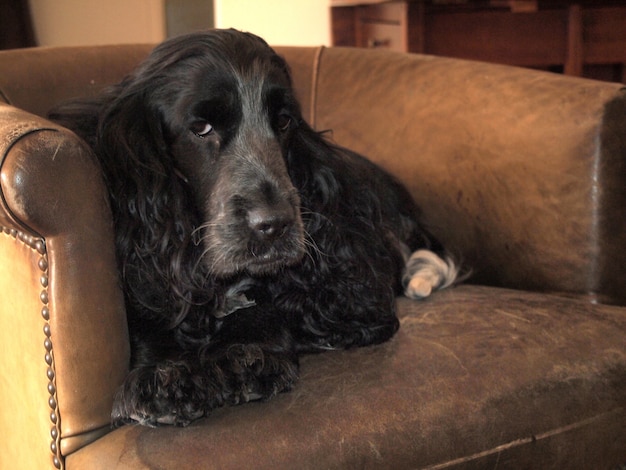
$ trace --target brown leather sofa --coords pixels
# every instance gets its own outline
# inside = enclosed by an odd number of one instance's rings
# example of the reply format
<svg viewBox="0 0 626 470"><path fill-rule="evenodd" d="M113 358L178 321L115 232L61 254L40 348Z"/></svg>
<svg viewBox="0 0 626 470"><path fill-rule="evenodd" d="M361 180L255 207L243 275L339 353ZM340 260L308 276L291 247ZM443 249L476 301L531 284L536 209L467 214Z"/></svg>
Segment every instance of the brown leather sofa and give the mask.
<svg viewBox="0 0 626 470"><path fill-rule="evenodd" d="M253 469L461 469L610 469L626 463L626 94L621 86L522 69L425 56L352 49L279 48L290 64L307 119L319 130L331 129L333 140L364 153L403 179L419 202L432 229L474 272L468 283L439 293L424 302L397 300L402 327L394 340L380 346L304 357L300 381L293 391L268 402L224 408L186 428L126 426L112 431L108 423L112 398L127 369L129 351L124 310L115 268L110 215L99 170L91 154L75 136L42 118L52 104L72 96L89 95L120 78L148 53L149 46L48 48L0 52L0 146L0 469Z"/></svg>

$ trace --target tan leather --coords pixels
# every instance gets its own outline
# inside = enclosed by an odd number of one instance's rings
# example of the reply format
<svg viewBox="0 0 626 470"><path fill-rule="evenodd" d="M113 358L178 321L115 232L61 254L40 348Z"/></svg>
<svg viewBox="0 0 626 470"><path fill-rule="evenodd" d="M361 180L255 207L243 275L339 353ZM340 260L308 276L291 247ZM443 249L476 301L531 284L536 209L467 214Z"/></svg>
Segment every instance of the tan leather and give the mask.
<svg viewBox="0 0 626 470"><path fill-rule="evenodd" d="M44 306L38 297L44 288L39 281L43 274L38 265L41 255L28 244L16 238L17 233L10 234L5 231L0 231L0 335L0 397L2 404L0 415L1 445L0 468L15 468L15 463L20 462L21 468L50 468L52 456L49 447L54 440L49 431L55 427L49 417L51 410L47 402L49 395L47 389L49 381L46 374L48 366L44 360L45 352L44 344L45 336L43 328L46 323L41 314ZM18 295L7 295L14 292ZM31 446L24 444L37 443Z"/></svg>
<svg viewBox="0 0 626 470"><path fill-rule="evenodd" d="M316 93L316 83L320 58L323 48L287 47L278 48L280 54L287 59L291 74L294 88L301 105L302 113L305 120L312 123L315 117L314 112L314 105Z"/></svg>
<svg viewBox="0 0 626 470"><path fill-rule="evenodd" d="M474 286L464 286L440 293L424 303L400 299L401 329L390 343L374 347L307 357L302 363L302 380L294 391L267 402L223 410L187 429L126 426L68 457L68 468L101 470L120 469L277 469L385 468L394 469L512 469L609 469L624 449L625 397L617 392L626 388L626 377L623 373L625 320L622 308L601 306L540 294ZM576 360L590 354L594 355L593 365ZM546 316L545 305L551 305L551 314ZM599 450L590 457L589 448Z"/></svg>
<svg viewBox="0 0 626 470"><path fill-rule="evenodd" d="M475 272L470 285L440 293L425 302L398 301L403 326L395 339L381 346L304 358L302 382L291 392L271 402L224 409L186 429L126 427L109 433L108 420L113 393L126 373L129 347L113 249L112 224L105 189L92 155L75 136L40 117L57 101L80 95L94 95L101 87L119 80L152 48L148 45L36 49L0 52L0 100L12 105L0 105L0 404L0 468L215 468L496 468L606 468L626 461L626 323L626 183L626 103L621 86L513 68L425 56L350 49L278 48L290 64L304 116L320 130L331 129L334 140L369 155L404 181L423 208L427 224ZM594 305L589 301L611 302L622 306Z"/></svg>
<svg viewBox="0 0 626 470"><path fill-rule="evenodd" d="M373 51L338 49L326 49L321 56L317 90L316 124L319 129L332 129L335 141L363 153L402 178L411 189L434 232L449 246L453 248L474 271L473 282L536 290L591 295L603 301L626 304L626 217L625 161L626 149L626 96L621 85L582 80L517 68L448 59Z"/></svg>
<svg viewBox="0 0 626 470"><path fill-rule="evenodd" d="M0 78L0 98L9 103L14 103L19 108L44 117L50 108L61 101L78 96L94 96L105 86L119 81L141 60L147 56L153 45L139 45L131 47L112 45L114 46L68 48L48 47L28 49L26 54L19 50L2 51L2 78Z"/></svg>
<svg viewBox="0 0 626 470"><path fill-rule="evenodd" d="M3 344L10 345L7 351L20 352L26 346L33 349L26 366L12 372L28 377L24 391L31 397L38 395L43 406L52 398L56 403L39 413L39 419L47 418L46 433L51 442L50 430L56 427L59 432L55 440L57 450L67 454L82 444L82 435L108 432L111 402L117 386L124 377L129 357L129 349L122 296L118 283L112 235L112 224L107 197L98 166L86 146L70 133L45 121L6 105L0 105L0 131L5 139L0 147L2 158L1 177L3 216L0 220L5 230L19 231L28 243L22 244L9 234L9 246L3 245L6 254L2 259L2 298ZM29 265L30 282L16 282L12 273L22 271ZM31 249L31 262L24 264L24 249L37 243L41 253ZM2 361L15 361L13 356L2 354ZM15 406L16 414L33 411ZM27 336L15 336L15 331L30 332ZM44 307L48 309L47 320L40 313ZM9 315L17 304L20 314ZM15 369L14 365L8 364L3 370ZM19 395L10 395L20 401L25 398ZM48 417L54 410L56 419ZM44 348L44 339L50 342ZM49 386L52 394L45 393Z"/></svg>

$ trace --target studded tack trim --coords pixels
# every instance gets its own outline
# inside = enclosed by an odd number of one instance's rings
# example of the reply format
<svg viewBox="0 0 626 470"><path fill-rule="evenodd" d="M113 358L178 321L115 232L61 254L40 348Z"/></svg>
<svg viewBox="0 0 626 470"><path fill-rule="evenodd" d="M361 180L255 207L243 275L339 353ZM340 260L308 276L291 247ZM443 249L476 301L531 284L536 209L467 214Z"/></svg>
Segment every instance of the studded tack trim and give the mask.
<svg viewBox="0 0 626 470"><path fill-rule="evenodd" d="M43 344L45 352L44 359L47 365L47 375L48 383L47 388L48 404L50 411L49 417L51 422L50 437L50 446L52 462L55 468L59 469L63 469L63 462L60 451L60 425L56 389L55 370L54 357L51 336L50 319L48 288L49 275L48 264L48 259L45 242L42 238L29 235L16 229L0 226L1 231L30 247L39 254L38 267L41 273L39 281L42 288L40 295L41 306L41 315L44 321L43 326L44 339Z"/></svg>

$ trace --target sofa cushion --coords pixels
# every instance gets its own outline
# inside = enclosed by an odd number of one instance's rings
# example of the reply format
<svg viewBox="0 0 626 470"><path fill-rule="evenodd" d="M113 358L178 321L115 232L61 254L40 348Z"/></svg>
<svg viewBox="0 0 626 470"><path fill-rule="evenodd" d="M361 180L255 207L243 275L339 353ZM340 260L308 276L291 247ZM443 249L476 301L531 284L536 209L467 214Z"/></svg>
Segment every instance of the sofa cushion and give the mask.
<svg viewBox="0 0 626 470"><path fill-rule="evenodd" d="M487 287L462 286L438 293L424 302L397 300L402 326L394 340L378 346L305 357L301 366L302 379L293 391L266 403L252 403L222 410L186 428L125 426L67 457L67 469L159 468L163 469L240 468L496 468L607 468L625 458L626 350L624 309L587 303L562 297Z"/></svg>

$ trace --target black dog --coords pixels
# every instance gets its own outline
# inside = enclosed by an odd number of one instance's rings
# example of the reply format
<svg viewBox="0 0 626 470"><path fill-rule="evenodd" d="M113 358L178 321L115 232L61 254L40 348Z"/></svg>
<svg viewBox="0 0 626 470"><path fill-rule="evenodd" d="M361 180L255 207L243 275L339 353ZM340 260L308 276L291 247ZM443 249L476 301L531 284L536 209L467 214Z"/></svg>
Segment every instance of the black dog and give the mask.
<svg viewBox="0 0 626 470"><path fill-rule="evenodd" d="M415 299L454 282L458 270L440 245L418 222L418 211L407 192L397 181L360 156L330 144L304 122L292 90L287 64L261 38L232 30L215 30L173 38L158 46L134 73L95 100L64 104L51 113L51 118L74 130L91 145L101 163L114 217L118 263L125 295L132 346L131 369L115 400L112 416L115 424L133 420L152 425L162 423L187 424L218 406L268 398L291 388L298 378L298 354L374 344L388 340L398 329L393 300L402 290Z"/></svg>

